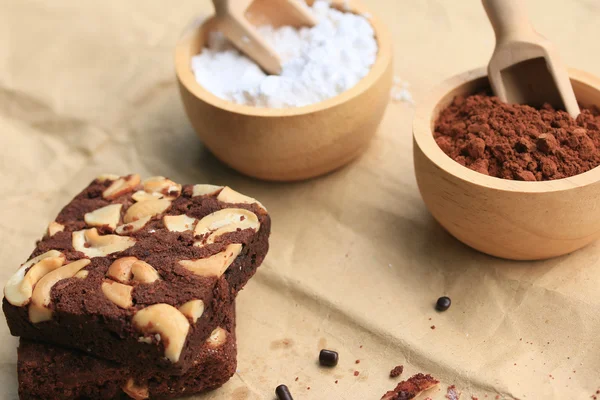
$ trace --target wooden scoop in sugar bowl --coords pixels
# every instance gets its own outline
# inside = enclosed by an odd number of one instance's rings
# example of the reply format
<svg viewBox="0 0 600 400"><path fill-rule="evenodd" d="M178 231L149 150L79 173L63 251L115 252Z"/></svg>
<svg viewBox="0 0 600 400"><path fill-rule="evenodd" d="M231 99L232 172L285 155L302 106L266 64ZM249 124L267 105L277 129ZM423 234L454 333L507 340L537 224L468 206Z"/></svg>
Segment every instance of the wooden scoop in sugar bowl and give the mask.
<svg viewBox="0 0 600 400"><path fill-rule="evenodd" d="M246 17L246 12L254 0L213 0L216 13L216 19L218 28L236 47L259 65L264 70L270 74L280 74L282 69L280 58L268 43L260 36L255 27ZM266 2L258 2L256 7L260 7L256 12L264 16L267 8L277 7L277 14L279 18L287 17L296 26L314 26L317 22L306 6L295 0L270 0Z"/></svg>
<svg viewBox="0 0 600 400"><path fill-rule="evenodd" d="M249 176L272 181L297 181L325 174L343 166L362 154L375 134L389 102L393 78L392 57L392 40L385 26L356 0L334 0L326 5L345 13L352 13L366 18L372 29L377 48L376 57L368 72L351 88L337 95L312 104L285 108L258 107L229 101L214 94L196 80L191 65L192 58L205 51L212 33L219 31L231 40L235 46L254 57L265 70L275 73L279 70L272 53L265 50L259 36L255 35L254 26L267 24L273 26L310 26L313 22L304 5L295 4L297 0L257 0L221 1L215 0L217 15L187 29L177 45L175 52L175 66L184 107L191 124L205 146L219 159L231 167ZM254 49L266 56L261 63ZM307 6L313 6L314 0L307 0Z"/></svg>
<svg viewBox="0 0 600 400"><path fill-rule="evenodd" d="M481 0L496 34L496 46L488 68L488 77L494 93L503 101L508 103L527 104L538 108L547 102L557 109L564 109L575 119L580 112L567 69L563 64L556 49L551 42L535 31L528 19L524 0Z"/></svg>

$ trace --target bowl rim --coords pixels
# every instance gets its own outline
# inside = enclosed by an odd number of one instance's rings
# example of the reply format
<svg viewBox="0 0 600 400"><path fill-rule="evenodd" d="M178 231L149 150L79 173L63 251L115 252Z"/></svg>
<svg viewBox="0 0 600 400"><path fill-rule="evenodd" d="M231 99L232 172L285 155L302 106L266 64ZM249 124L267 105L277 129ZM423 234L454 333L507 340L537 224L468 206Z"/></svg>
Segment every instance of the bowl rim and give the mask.
<svg viewBox="0 0 600 400"><path fill-rule="evenodd" d="M357 1L353 0L350 4L350 12L366 15L373 28L378 45L377 57L368 74L359 81L355 86L336 96L317 103L301 107L279 108L265 108L242 105L225 100L218 97L207 90L197 82L191 68L191 59L193 55L190 47L194 38L202 32L203 27L214 22L214 16L210 16L203 21L193 20L185 29L175 48L175 68L177 77L181 85L195 97L216 108L238 114L259 117L274 117L299 116L310 114L335 107L361 95L383 77L393 57L391 36L384 24ZM333 2L333 6L341 7L345 3Z"/></svg>
<svg viewBox="0 0 600 400"><path fill-rule="evenodd" d="M459 87L487 77L487 70L484 66L454 76L445 80L433 89L426 99L416 107L413 123L413 137L415 144L426 157L439 168L455 178L472 185L505 192L540 193L558 192L586 186L600 181L600 165L586 172L571 177L547 181L518 181L489 176L472 170L458 163L443 152L434 139L432 127L432 119L438 105L449 93ZM569 75L572 80L592 88L600 92L600 78L580 70L569 68Z"/></svg>

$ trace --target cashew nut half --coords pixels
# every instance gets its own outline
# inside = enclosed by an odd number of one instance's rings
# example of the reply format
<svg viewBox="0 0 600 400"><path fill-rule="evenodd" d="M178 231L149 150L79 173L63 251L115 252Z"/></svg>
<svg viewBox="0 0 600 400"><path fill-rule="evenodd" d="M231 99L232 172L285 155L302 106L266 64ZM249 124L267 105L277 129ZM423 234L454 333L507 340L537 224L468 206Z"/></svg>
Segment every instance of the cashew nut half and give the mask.
<svg viewBox="0 0 600 400"><path fill-rule="evenodd" d="M149 200L136 203L129 207L124 217L124 223L131 223L142 218L147 217L152 217L156 215L160 214L167 210L171 206L171 201L167 199L157 199L153 200Z"/></svg>
<svg viewBox="0 0 600 400"><path fill-rule="evenodd" d="M132 195L132 199L137 202L139 202L159 199L164 197L165 196L160 193L149 193L143 190L139 190Z"/></svg>
<svg viewBox="0 0 600 400"><path fill-rule="evenodd" d="M126 283L131 280L131 268L134 262L139 261L136 257L121 257L114 261L110 266L106 274L108 276L118 282Z"/></svg>
<svg viewBox="0 0 600 400"><path fill-rule="evenodd" d="M165 357L169 360L174 363L178 362L187 337L190 325L188 319L176 308L167 304L155 304L138 311L134 316L132 321L137 330L145 334L153 334L157 333L161 335L165 348Z"/></svg>
<svg viewBox="0 0 600 400"><path fill-rule="evenodd" d="M140 260L135 262L131 265L131 272L133 276L133 280L138 282L145 283L152 283L160 279L160 276L155 268L154 268L149 264L145 262Z"/></svg>
<svg viewBox="0 0 600 400"><path fill-rule="evenodd" d="M160 176L153 176L155 177L150 177L143 181L143 185L144 189L147 193L160 193L169 199L173 200L180 196L182 190L182 186L171 180L167 178Z"/></svg>
<svg viewBox="0 0 600 400"><path fill-rule="evenodd" d="M132 377L128 379L128 380L122 388L123 391L130 397L135 400L145 400L149 398L149 390L148 385L137 385Z"/></svg>
<svg viewBox="0 0 600 400"><path fill-rule="evenodd" d="M223 234L239 230L250 229L258 230L260 226L257 216L250 211L243 209L230 208L217 211L204 217L198 222L194 231L194 235L201 238L193 245L198 246L214 243L215 239Z"/></svg>
<svg viewBox="0 0 600 400"><path fill-rule="evenodd" d="M179 311L194 323L202 316L205 308L204 301L197 299L196 300L192 300L185 303L179 307Z"/></svg>
<svg viewBox="0 0 600 400"><path fill-rule="evenodd" d="M31 298L33 292L33 288L42 277L51 271L62 266L65 261L65 256L60 252L56 250L51 250L30 260L21 266L12 276L5 285L4 294L8 302L13 305L20 307L26 305Z"/></svg>
<svg viewBox="0 0 600 400"><path fill-rule="evenodd" d="M100 182L104 182L108 180L110 181L114 181L119 179L120 177L119 175L111 174L103 174L95 178Z"/></svg>
<svg viewBox="0 0 600 400"><path fill-rule="evenodd" d="M64 231L65 227L65 226L55 221L51 222L50 222L47 228L47 236L50 237L54 236L56 233Z"/></svg>
<svg viewBox="0 0 600 400"><path fill-rule="evenodd" d="M160 279L160 276L156 270L149 264L134 257L123 257L114 261L109 268L106 275L117 281L124 283L129 283L132 279L135 281L145 283L151 283Z"/></svg>
<svg viewBox="0 0 600 400"><path fill-rule="evenodd" d="M105 225L114 230L117 226L120 220L120 215L122 204L111 204L106 206L85 214L84 216L84 220L88 226L103 226Z"/></svg>
<svg viewBox="0 0 600 400"><path fill-rule="evenodd" d="M217 193L223 189L223 188L224 187L220 186L205 184L198 184L193 186L192 198L193 197L194 197L206 195L213 195Z"/></svg>
<svg viewBox="0 0 600 400"><path fill-rule="evenodd" d="M267 209L259 201L255 199L235 191L229 187L226 186L219 194L216 198L220 201L233 204L256 204L263 210L267 213Z"/></svg>
<svg viewBox="0 0 600 400"><path fill-rule="evenodd" d="M179 264L190 271L199 276L209 277L213 276L217 277L221 277L241 252L242 248L242 244L229 244L225 250L210 257L204 259L190 260L183 260L179 261Z"/></svg>
<svg viewBox="0 0 600 400"><path fill-rule="evenodd" d="M146 216L130 223L118 226L115 232L120 235L128 235L132 233L136 232L143 228L150 220L152 216Z"/></svg>
<svg viewBox="0 0 600 400"><path fill-rule="evenodd" d="M212 348L217 348L221 346L226 342L227 336L227 331L221 327L217 327L211 334L209 338L206 341L207 345Z"/></svg>
<svg viewBox="0 0 600 400"><path fill-rule="evenodd" d="M183 232L189 230L193 230L195 224L197 220L186 215L182 214L183 215L171 216L163 216L163 222L166 228L171 232Z"/></svg>
<svg viewBox="0 0 600 400"><path fill-rule="evenodd" d="M33 291L29 308L29 317L32 323L38 323L52 319L52 310L48 308L51 299L50 296L52 287L61 280L73 277L78 272L92 262L88 259L81 259L58 268L48 273L39 280Z"/></svg>
<svg viewBox="0 0 600 400"><path fill-rule="evenodd" d="M141 180L140 176L138 174L134 174L128 176L119 178L113 182L108 188L103 191L103 197L108 200L114 199L129 192L133 191L135 187L139 185Z"/></svg>
<svg viewBox="0 0 600 400"><path fill-rule="evenodd" d="M81 270L75 274L74 277L74 278L83 279L87 278L89 274L89 271L87 270Z"/></svg>
<svg viewBox="0 0 600 400"><path fill-rule="evenodd" d="M107 280L102 283L101 288L102 292L108 299L119 307L126 309L132 307L133 305L132 293L133 287L128 285L123 284L109 280Z"/></svg>
<svg viewBox="0 0 600 400"><path fill-rule="evenodd" d="M88 257L102 257L117 252L121 252L133 246L137 241L133 238L120 236L111 234L102 236L98 234L96 227L91 229L78 231L72 233L72 244L75 250L80 251Z"/></svg>

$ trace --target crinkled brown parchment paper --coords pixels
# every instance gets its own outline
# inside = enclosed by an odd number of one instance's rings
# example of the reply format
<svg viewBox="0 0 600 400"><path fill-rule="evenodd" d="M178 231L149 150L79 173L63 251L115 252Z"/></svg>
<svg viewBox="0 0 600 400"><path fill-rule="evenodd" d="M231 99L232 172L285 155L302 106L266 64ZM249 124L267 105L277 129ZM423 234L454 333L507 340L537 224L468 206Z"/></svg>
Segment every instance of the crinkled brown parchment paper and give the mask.
<svg viewBox="0 0 600 400"><path fill-rule="evenodd" d="M239 297L239 372L225 387L200 399L273 399L275 385L286 382L298 400L377 399L398 381L387 378L390 368L404 363L404 378L415 372L431 373L444 384L428 396L442 400L446 386L454 383L466 398L558 399L588 399L600 386L600 244L593 245L572 255L545 262L519 263L502 261L474 252L447 235L429 216L419 196L413 175L411 129L412 107L404 103L391 103L379 132L366 154L352 165L320 179L294 184L271 184L248 179L224 167L207 152L192 131L179 100L172 61L174 43L192 18L211 12L210 1L146 1L5 0L0 2L0 249L2 284L33 250L33 243L64 204L100 172L164 174L179 182L227 184L264 202L273 216L272 250L261 270ZM371 0L372 12L387 21L395 39L396 75L409 82L417 104L431 86L449 76L485 64L493 49L493 35L479 1L445 1ZM536 27L556 43L568 64L600 75L600 54L595 47L600 9L592 0L567 2L532 0L527 3ZM5 324L0 323L0 398L17 399L15 338L11 337ZM321 370L316 363L319 348L338 349L341 361L337 369ZM450 311L438 315L432 305L443 293L453 297Z"/></svg>

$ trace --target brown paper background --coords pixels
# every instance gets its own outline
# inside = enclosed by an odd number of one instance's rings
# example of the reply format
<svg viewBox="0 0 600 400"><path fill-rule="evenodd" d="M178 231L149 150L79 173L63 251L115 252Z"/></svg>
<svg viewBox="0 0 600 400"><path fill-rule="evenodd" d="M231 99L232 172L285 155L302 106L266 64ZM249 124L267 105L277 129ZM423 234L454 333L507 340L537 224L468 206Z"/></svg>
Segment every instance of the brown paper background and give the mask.
<svg viewBox="0 0 600 400"><path fill-rule="evenodd" d="M474 252L449 236L433 221L421 201L413 175L411 132L412 107L404 103L390 104L379 132L365 155L346 168L319 179L293 184L264 183L243 177L220 164L203 148L186 119L174 80L173 49L180 32L192 18L212 12L208 1L110 0L105 1L45 0L0 0L0 253L3 265L0 276L3 283L31 252L34 243L64 204L98 174L138 172L146 176L161 174L180 182L226 184L263 201L273 216L272 250L260 271L239 297L239 371L227 385L201 399L272 399L276 384L287 383L297 399L378 399L397 382L386 377L396 364L405 364L405 377L415 372L429 372L443 381L442 390L429 395L442 400L447 384L455 384L469 400L471 395L521 399L588 399L600 386L600 245L596 244L571 255L544 262L507 262ZM410 83L417 104L439 80L486 63L493 48L493 36L479 0L371 0L370 9L387 23L395 40L395 74ZM569 65L600 75L599 27L600 5L596 0L561 1L529 0L528 7L537 28L555 42ZM2 322L0 329L0 397L17 399L15 340ZM326 371L315 365L319 348L338 349L341 360L339 367ZM433 301L445 293L453 298L453 308L441 315L433 311Z"/></svg>

